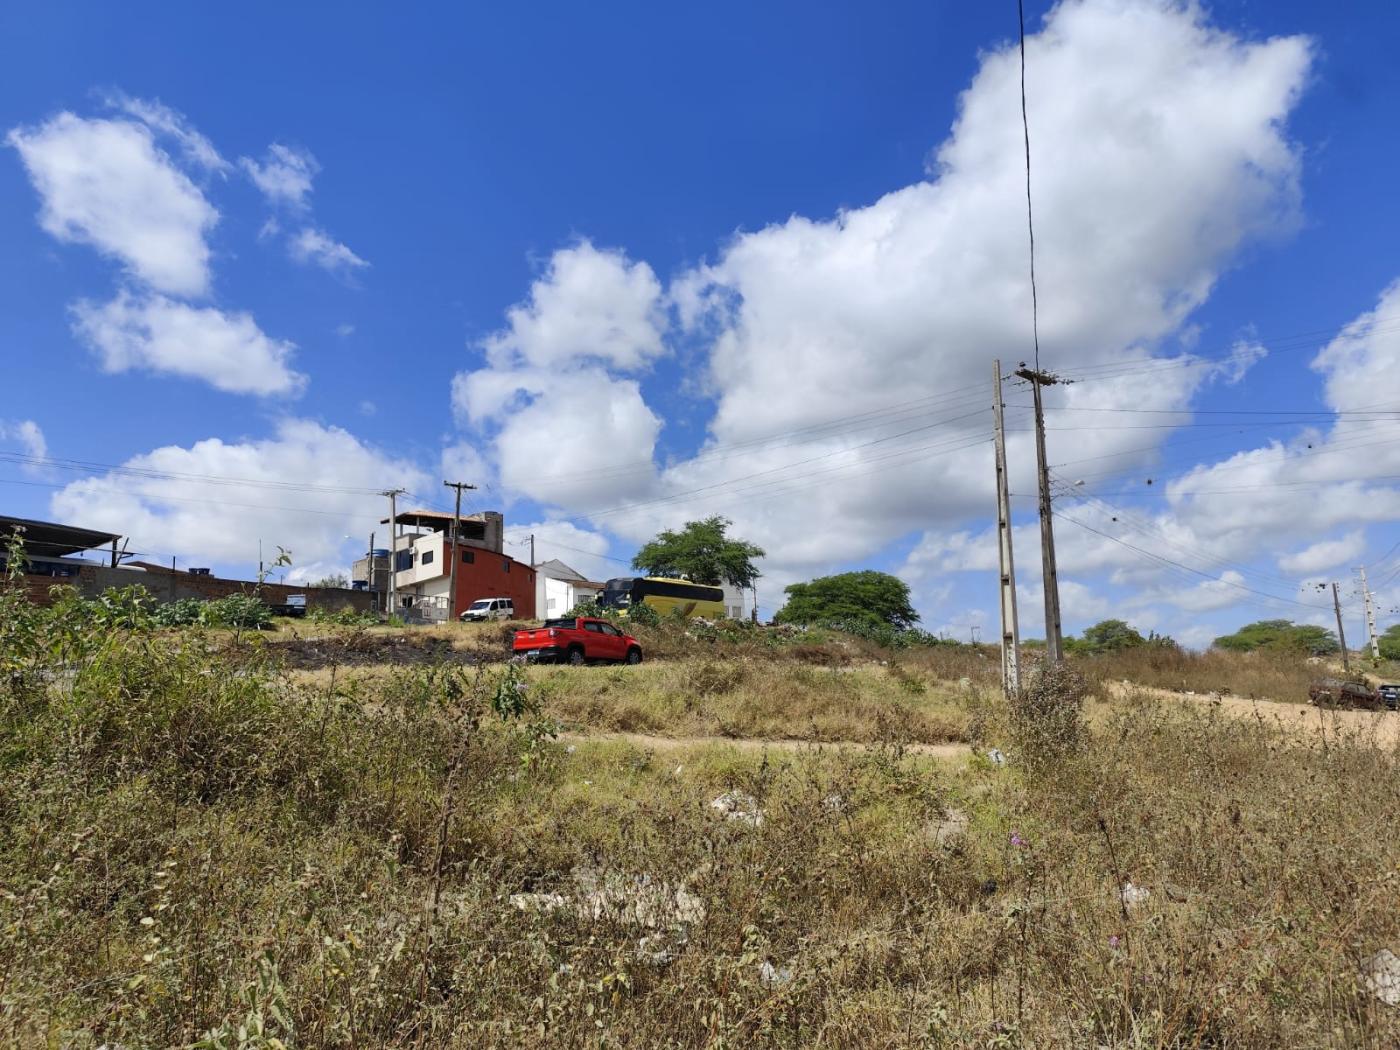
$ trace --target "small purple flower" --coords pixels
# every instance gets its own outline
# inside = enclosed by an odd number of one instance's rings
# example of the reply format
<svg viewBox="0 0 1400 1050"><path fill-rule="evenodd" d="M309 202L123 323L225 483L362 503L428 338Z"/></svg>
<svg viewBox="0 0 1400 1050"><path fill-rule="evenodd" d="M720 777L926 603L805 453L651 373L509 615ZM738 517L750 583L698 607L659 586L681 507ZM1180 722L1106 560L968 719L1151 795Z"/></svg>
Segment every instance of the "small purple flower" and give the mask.
<svg viewBox="0 0 1400 1050"><path fill-rule="evenodd" d="M1114 934L1108 938L1108 944L1110 948L1117 949L1120 944L1120 939L1118 935Z"/></svg>
<svg viewBox="0 0 1400 1050"><path fill-rule="evenodd" d="M1018 848L1026 845L1025 840L1020 835L1018 831L1012 830L1009 841L1011 845Z"/></svg>

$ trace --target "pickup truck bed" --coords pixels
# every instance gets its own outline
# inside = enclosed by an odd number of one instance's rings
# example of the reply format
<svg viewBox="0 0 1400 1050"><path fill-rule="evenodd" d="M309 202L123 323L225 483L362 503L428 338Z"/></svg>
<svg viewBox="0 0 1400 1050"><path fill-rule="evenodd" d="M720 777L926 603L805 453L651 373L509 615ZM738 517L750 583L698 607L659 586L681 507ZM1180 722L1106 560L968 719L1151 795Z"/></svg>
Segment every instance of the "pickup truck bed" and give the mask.
<svg viewBox="0 0 1400 1050"><path fill-rule="evenodd" d="M553 662L567 662L577 665L597 661L641 663L642 651L636 639L623 633L605 620L590 618L548 619L541 628L519 630L514 634L513 651L515 655L528 661Z"/></svg>

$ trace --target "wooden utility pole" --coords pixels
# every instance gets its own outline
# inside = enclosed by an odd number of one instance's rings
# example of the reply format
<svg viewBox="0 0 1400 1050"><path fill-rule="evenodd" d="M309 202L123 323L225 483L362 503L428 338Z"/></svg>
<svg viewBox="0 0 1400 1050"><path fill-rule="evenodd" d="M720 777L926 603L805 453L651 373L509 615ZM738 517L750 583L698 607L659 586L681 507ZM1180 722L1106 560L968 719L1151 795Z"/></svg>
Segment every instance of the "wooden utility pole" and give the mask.
<svg viewBox="0 0 1400 1050"><path fill-rule="evenodd" d="M388 604L388 616L394 616L397 611L396 573L397 557L397 544L396 499L399 494L403 494L407 491L401 488L382 491L381 495L388 497L390 504L390 514L389 519L391 542L389 563Z"/></svg>
<svg viewBox="0 0 1400 1050"><path fill-rule="evenodd" d="M1340 607L1338 582L1332 581L1331 588L1334 599L1334 607L1343 662L1345 672L1349 672L1349 656L1346 643L1342 615Z"/></svg>
<svg viewBox="0 0 1400 1050"><path fill-rule="evenodd" d="M1041 530L1043 583L1045 606L1046 656L1051 663L1060 663L1063 658L1058 582L1055 556L1051 500L1041 387L1059 383L1058 377L1045 372L1022 367L1014 374L1030 382L1033 391L1039 484L1039 509Z"/></svg>
<svg viewBox="0 0 1400 1050"><path fill-rule="evenodd" d="M995 467L998 506L1000 605L1002 677L1004 693L1009 700L1019 694L1019 635L1011 525L1011 514L1003 413L1001 363L996 359L994 366Z"/></svg>
<svg viewBox="0 0 1400 1050"><path fill-rule="evenodd" d="M1358 567L1361 588L1364 600L1368 638L1373 664L1379 663L1379 652L1373 596L1368 587L1365 567Z"/></svg>
<svg viewBox="0 0 1400 1050"><path fill-rule="evenodd" d="M455 489L455 501L453 525L449 552L447 556L451 559L448 608L448 619L455 622L457 614L457 596L456 579L459 558L457 548L459 538L462 490L475 490L476 486L460 482L451 482L444 480L443 485Z"/></svg>

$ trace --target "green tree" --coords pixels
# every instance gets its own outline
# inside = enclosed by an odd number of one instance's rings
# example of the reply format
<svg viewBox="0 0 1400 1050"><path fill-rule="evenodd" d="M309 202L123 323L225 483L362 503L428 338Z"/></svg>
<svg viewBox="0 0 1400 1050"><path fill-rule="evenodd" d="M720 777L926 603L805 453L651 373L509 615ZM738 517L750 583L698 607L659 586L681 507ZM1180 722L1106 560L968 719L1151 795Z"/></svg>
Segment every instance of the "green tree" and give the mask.
<svg viewBox="0 0 1400 1050"><path fill-rule="evenodd" d="M882 572L867 570L819 578L809 582L790 585L785 589L789 599L776 616L778 622L797 624L860 622L906 630L918 622L919 616L910 603L909 587L896 577Z"/></svg>
<svg viewBox="0 0 1400 1050"><path fill-rule="evenodd" d="M349 579L345 573L341 572L336 572L309 583L308 586L314 588L347 588L351 585Z"/></svg>
<svg viewBox="0 0 1400 1050"><path fill-rule="evenodd" d="M1134 628L1121 619L1107 619L1084 630L1082 640L1091 652L1107 652L1146 645L1146 639Z"/></svg>
<svg viewBox="0 0 1400 1050"><path fill-rule="evenodd" d="M638 551L632 562L634 568L653 576L686 577L697 583L716 585L723 583L742 588L750 587L761 575L753 560L765 556L765 551L757 545L729 537L727 531L732 523L721 515L690 522L679 531L665 530Z"/></svg>
<svg viewBox="0 0 1400 1050"><path fill-rule="evenodd" d="M1284 618L1254 622L1244 626L1234 633L1216 638L1213 644L1218 648L1239 652L1249 652L1264 650L1322 655L1339 652L1340 647L1334 632L1319 626L1297 624Z"/></svg>
<svg viewBox="0 0 1400 1050"><path fill-rule="evenodd" d="M1379 651L1382 657L1389 660L1400 660L1400 624L1396 624L1387 628L1378 638Z"/></svg>

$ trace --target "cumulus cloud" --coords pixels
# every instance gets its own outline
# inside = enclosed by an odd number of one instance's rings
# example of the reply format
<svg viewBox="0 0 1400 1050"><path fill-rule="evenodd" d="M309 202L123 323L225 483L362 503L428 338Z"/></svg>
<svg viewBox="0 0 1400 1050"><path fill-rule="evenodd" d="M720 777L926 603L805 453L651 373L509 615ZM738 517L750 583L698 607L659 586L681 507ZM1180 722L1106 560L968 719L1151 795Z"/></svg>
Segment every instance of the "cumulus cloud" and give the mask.
<svg viewBox="0 0 1400 1050"><path fill-rule="evenodd" d="M195 307L157 295L138 296L124 291L105 305L83 300L73 306L74 330L95 352L107 372L141 370L200 379L226 392L262 395L297 395L305 386L306 378L289 367L296 346L289 342L268 337L249 314Z"/></svg>
<svg viewBox="0 0 1400 1050"><path fill-rule="evenodd" d="M649 492L654 480L655 470L647 465L662 423L645 403L637 380L616 378L599 366L565 369L522 368L503 371L485 370L459 375L454 382L454 404L461 415L492 434L495 467L504 487L544 504L588 509Z"/></svg>
<svg viewBox="0 0 1400 1050"><path fill-rule="evenodd" d="M764 570L780 581L865 559L911 531L955 532L992 506L989 367L994 356L1011 368L1031 346L1020 113L1019 62L1014 45L986 51L927 177L829 218L796 217L731 238L713 260L682 273L658 296L643 265L584 251L556 262L488 343L486 367L458 377L453 399L464 422L500 427L494 452L511 487L633 539L698 514L724 512L740 533L770 550ZM1260 351L1246 343L1225 367L1191 356L1193 314L1245 245L1288 233L1299 220L1298 153L1284 127L1311 68L1312 48L1304 37L1248 39L1213 28L1203 7L1168 0L1067 0L1028 41L1043 357L1052 367L1101 370L1093 381L1048 392L1055 411L1130 407L1184 413L1205 382L1235 382ZM706 372L693 389L714 399L708 434L697 455L647 470L660 422L633 384L668 340L700 349ZM564 477L524 481L537 455L568 455L575 418L562 419L567 372L591 360L586 389L597 419L628 424L592 446L611 453L610 473L593 475L581 459ZM1057 460L1115 456L1119 466L1150 460L1141 432L1081 425L1055 435ZM1033 492L1028 392L1012 383L1007 391L1013 490ZM1127 573L1126 560L1100 542L1084 556ZM1140 370L1170 356L1175 365L1142 384ZM668 333L655 311L672 306L682 332ZM598 279L572 279L566 261ZM1101 600L1086 594L1077 601L1087 611Z"/></svg>
<svg viewBox="0 0 1400 1050"><path fill-rule="evenodd" d="M519 363L542 368L595 359L620 370L635 371L664 352L661 285L646 262L630 262L622 252L601 250L585 240L578 245L555 252L544 275L533 283L528 300L507 310L507 327L489 336L482 344L493 367L513 367Z"/></svg>
<svg viewBox="0 0 1400 1050"><path fill-rule="evenodd" d="M41 474L45 472L45 464L41 461L47 459L48 447L44 433L37 423L32 420L5 421L0 419L0 440L16 444L27 459L19 465L22 471L29 474Z"/></svg>
<svg viewBox="0 0 1400 1050"><path fill-rule="evenodd" d="M616 576L634 574L627 565L608 558L609 540L602 533L582 528L568 521L555 520L529 523L509 527L506 541L521 548L521 552L528 552L528 537L533 534L535 538L535 560L537 564L554 559L564 562L590 580L601 582ZM517 552L523 561L529 554Z"/></svg>
<svg viewBox="0 0 1400 1050"><path fill-rule="evenodd" d="M509 491L573 510L596 507L650 490L656 477L650 460L662 422L644 401L636 374L665 351L662 289L649 265L631 262L620 252L599 250L587 241L555 252L545 273L533 284L527 301L508 309L506 327L482 340L487 366L455 376L452 402L459 418L488 439L498 476Z"/></svg>
<svg viewBox="0 0 1400 1050"><path fill-rule="evenodd" d="M256 562L259 537L269 551L277 544L292 551L295 566L340 565L362 554L368 536L384 513L384 501L376 492L389 484L425 492L433 482L417 466L365 444L346 431L307 420L287 419L266 439L231 443L213 437L187 447L166 446L124 461L122 470L73 482L54 495L50 504L55 520L74 521L129 536L132 550L230 568Z"/></svg>
<svg viewBox="0 0 1400 1050"><path fill-rule="evenodd" d="M307 207L315 176L320 172L320 165L308 150L273 142L261 162L245 156L239 159L239 164L270 204L298 211Z"/></svg>
<svg viewBox="0 0 1400 1050"><path fill-rule="evenodd" d="M184 115L159 101L134 98L120 91L112 91L103 96L106 105L137 119L153 130L173 138L180 147L187 161L199 167L221 175L225 175L231 166L219 153L210 140L190 124Z"/></svg>
<svg viewBox="0 0 1400 1050"><path fill-rule="evenodd" d="M17 150L42 203L38 220L45 231L61 241L86 244L121 261L130 273L159 292L185 296L203 295L208 291L210 251L205 238L220 216L192 181L156 145L151 131L143 124L128 120L84 119L66 111L37 126L15 128L5 141Z"/></svg>
<svg viewBox="0 0 1400 1050"><path fill-rule="evenodd" d="M333 272L345 272L367 266L367 262L345 245L334 240L322 230L307 227L300 230L289 242L289 250L292 258L301 263L313 263Z"/></svg>
<svg viewBox="0 0 1400 1050"><path fill-rule="evenodd" d="M1358 529L1336 538L1317 542L1303 549L1280 557L1277 562L1283 571L1305 577L1352 563L1358 559L1365 549L1364 531Z"/></svg>

